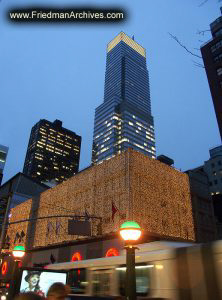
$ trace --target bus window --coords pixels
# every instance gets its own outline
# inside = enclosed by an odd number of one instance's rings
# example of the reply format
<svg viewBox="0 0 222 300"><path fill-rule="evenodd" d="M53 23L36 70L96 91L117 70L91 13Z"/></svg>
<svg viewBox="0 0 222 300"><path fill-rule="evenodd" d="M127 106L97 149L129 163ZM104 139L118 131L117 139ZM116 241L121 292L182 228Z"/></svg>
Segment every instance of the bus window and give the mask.
<svg viewBox="0 0 222 300"><path fill-rule="evenodd" d="M138 296L146 296L149 294L150 290L150 285L151 271L152 265L136 265L136 292ZM119 288L119 292L121 296L125 296L125 292L126 286L125 288L126 274L126 267L124 266L125 267L120 267L116 268L118 276Z"/></svg>
<svg viewBox="0 0 222 300"><path fill-rule="evenodd" d="M111 282L112 272L108 270L100 270L102 271L96 270L98 271L94 271L92 276L93 280L92 281L93 295L96 296L104 296L111 295Z"/></svg>
<svg viewBox="0 0 222 300"><path fill-rule="evenodd" d="M86 270L84 269L73 269L69 271L68 276L68 283L70 286L72 295L73 294L81 294L85 293L85 290L88 284L88 283L86 280Z"/></svg>

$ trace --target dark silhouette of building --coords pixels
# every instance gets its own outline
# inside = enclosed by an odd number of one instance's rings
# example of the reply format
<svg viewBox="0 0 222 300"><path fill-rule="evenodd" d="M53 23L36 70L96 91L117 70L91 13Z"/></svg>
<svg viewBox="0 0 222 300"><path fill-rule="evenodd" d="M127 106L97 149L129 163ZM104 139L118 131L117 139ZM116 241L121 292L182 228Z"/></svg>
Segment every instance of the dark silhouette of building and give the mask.
<svg viewBox="0 0 222 300"><path fill-rule="evenodd" d="M81 136L79 136L75 133L62 127L62 122L58 120L52 122L42 119L38 123L33 126L30 137L27 151L24 165L23 172L40 182L48 182L54 180L59 183L69 178L78 172L80 155L81 141Z"/></svg>
<svg viewBox="0 0 222 300"><path fill-rule="evenodd" d="M209 183L208 178L206 173L197 168L198 169L189 170L186 172L189 177L191 197L194 223L194 228L197 242L207 242L212 241L217 239L217 234L216 221L214 213L213 202L211 197Z"/></svg>
<svg viewBox="0 0 222 300"><path fill-rule="evenodd" d="M212 195L213 204L214 208L215 220L216 218L217 233L218 239L222 239L222 194L216 194Z"/></svg>
<svg viewBox="0 0 222 300"><path fill-rule="evenodd" d="M212 97L213 102L218 125L221 138L222 140L222 101L221 103L222 95L222 15L214 21L214 22L210 24L210 27L212 35L212 39L205 44L201 47L201 51L203 59L208 80ZM222 7L221 10L222 13Z"/></svg>
<svg viewBox="0 0 222 300"><path fill-rule="evenodd" d="M151 109L149 83L149 77L146 64L146 52L144 48L121 31L107 46L107 54L105 80L104 101L100 106L96 108L95 115L93 143L92 158L92 163L97 163L109 159L119 153L129 148L139 151L148 156L155 158L156 154L155 143L153 118L151 114Z"/></svg>
<svg viewBox="0 0 222 300"><path fill-rule="evenodd" d="M174 160L164 155L160 155L157 157L157 161L158 160L170 166L174 165Z"/></svg>

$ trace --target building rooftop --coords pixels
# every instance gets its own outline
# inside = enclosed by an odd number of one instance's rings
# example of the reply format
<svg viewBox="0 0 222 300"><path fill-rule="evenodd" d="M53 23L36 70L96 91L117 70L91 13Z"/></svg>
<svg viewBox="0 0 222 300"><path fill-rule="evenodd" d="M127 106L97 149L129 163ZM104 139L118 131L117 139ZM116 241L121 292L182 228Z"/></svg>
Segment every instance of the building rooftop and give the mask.
<svg viewBox="0 0 222 300"><path fill-rule="evenodd" d="M146 57L146 52L145 48L144 48L136 42L135 42L133 38L131 38L123 32L120 32L112 41L108 43L107 48L107 52L111 51L116 45L122 41L125 43L140 54L141 55L145 57Z"/></svg>

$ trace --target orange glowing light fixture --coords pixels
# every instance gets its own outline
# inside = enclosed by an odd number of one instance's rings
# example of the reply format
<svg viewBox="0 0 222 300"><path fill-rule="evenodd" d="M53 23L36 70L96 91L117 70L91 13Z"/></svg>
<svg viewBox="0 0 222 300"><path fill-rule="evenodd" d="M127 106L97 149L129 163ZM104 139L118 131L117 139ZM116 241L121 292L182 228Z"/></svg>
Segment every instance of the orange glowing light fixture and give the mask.
<svg viewBox="0 0 222 300"><path fill-rule="evenodd" d="M24 246L18 245L20 246L15 246L12 252L12 253L15 259L16 258L22 258L25 254L25 250Z"/></svg>
<svg viewBox="0 0 222 300"><path fill-rule="evenodd" d="M141 228L137 222L133 221L127 221L123 223L120 228L120 234L124 241L127 242L136 242L141 236L142 232Z"/></svg>
<svg viewBox="0 0 222 300"><path fill-rule="evenodd" d="M78 261L82 260L82 256L81 256L80 252L75 252L72 256L71 262L72 261Z"/></svg>
<svg viewBox="0 0 222 300"><path fill-rule="evenodd" d="M2 267L1 271L2 275L6 275L8 271L8 263L5 261L2 266Z"/></svg>
<svg viewBox="0 0 222 300"><path fill-rule="evenodd" d="M109 248L111 249L107 249L109 250L107 251L105 256L107 257L118 256L119 256L119 251L115 248Z"/></svg>

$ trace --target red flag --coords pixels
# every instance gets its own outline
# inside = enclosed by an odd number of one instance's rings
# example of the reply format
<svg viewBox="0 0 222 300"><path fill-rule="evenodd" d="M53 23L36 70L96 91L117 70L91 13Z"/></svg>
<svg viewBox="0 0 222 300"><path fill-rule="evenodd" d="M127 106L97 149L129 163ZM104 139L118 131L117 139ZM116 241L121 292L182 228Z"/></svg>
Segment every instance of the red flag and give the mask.
<svg viewBox="0 0 222 300"><path fill-rule="evenodd" d="M112 221L114 221L114 218L115 214L118 210L115 205L113 201L112 202Z"/></svg>

